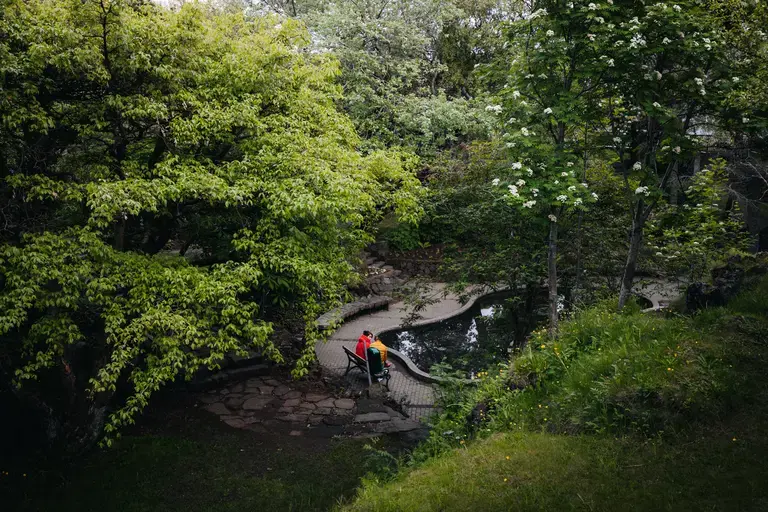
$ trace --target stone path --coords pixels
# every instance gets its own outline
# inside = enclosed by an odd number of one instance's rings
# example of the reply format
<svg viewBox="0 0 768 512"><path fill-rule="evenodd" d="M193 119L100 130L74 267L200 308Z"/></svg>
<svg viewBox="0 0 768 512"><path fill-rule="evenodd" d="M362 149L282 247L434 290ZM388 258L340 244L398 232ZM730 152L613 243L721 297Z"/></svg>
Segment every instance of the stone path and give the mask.
<svg viewBox="0 0 768 512"><path fill-rule="evenodd" d="M639 295L651 301L652 307L646 311L660 310L668 307L670 303L677 299L685 293L687 283L681 281L677 282L656 278L637 278L633 286L633 291Z"/></svg>
<svg viewBox="0 0 768 512"><path fill-rule="evenodd" d="M303 391L291 387L291 383L268 377L257 377L222 388L198 394L198 398L205 410L216 415L229 426L259 432L286 432L294 437L314 433L327 436L346 435L355 437L395 433L409 433L419 431L417 435L423 435L424 427L416 421L408 418L377 400L365 399L356 400L346 397L336 397L325 391Z"/></svg>
<svg viewBox="0 0 768 512"><path fill-rule="evenodd" d="M400 327L408 316L407 306L402 302L391 303L388 309L355 318L343 324L326 342L317 345L316 352L319 361L324 370L338 377L342 377L347 367L347 358L342 347L346 347L353 351L358 338L364 329L376 333ZM424 420L432 413L435 401L433 386L416 379L394 362L389 385L391 395L396 401L403 402L407 413L412 419ZM427 294L442 299L434 304L429 305L420 313L421 319L417 324L436 321L455 315L471 306L472 304L462 305L455 294L449 294L443 298L445 287L444 283L430 283ZM353 389L361 390L367 388L367 377L358 370L354 369L345 378L345 382Z"/></svg>

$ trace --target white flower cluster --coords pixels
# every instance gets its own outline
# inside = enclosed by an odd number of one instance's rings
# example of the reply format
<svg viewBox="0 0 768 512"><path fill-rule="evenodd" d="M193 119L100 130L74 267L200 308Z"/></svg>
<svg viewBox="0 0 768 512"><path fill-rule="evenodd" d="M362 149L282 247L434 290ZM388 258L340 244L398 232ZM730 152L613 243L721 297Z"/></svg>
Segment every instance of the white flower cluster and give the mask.
<svg viewBox="0 0 768 512"><path fill-rule="evenodd" d="M533 169L529 168L526 168L526 172L529 177L532 176L533 176L534 172Z"/></svg>
<svg viewBox="0 0 768 512"><path fill-rule="evenodd" d="M631 48L636 48L645 47L647 43L646 42L642 35L638 33L633 36L629 44L630 49Z"/></svg>
<svg viewBox="0 0 768 512"><path fill-rule="evenodd" d="M515 197L519 197L519 193L518 188L514 185L509 185L508 188L510 194Z"/></svg>
<svg viewBox="0 0 768 512"><path fill-rule="evenodd" d="M557 222L557 218L554 214L550 214L549 216L548 214L548 219L552 222L556 223Z"/></svg>
<svg viewBox="0 0 768 512"><path fill-rule="evenodd" d="M520 97L520 92L518 90L514 90L512 94L513 98L516 99Z"/></svg>
<svg viewBox="0 0 768 512"><path fill-rule="evenodd" d="M641 170L642 166L641 162L635 162L632 168L633 170L637 171Z"/></svg>
<svg viewBox="0 0 768 512"><path fill-rule="evenodd" d="M650 191L648 187L646 186L640 186L635 189L635 193L636 195L645 194L643 195L648 196L650 195Z"/></svg>
<svg viewBox="0 0 768 512"><path fill-rule="evenodd" d="M567 200L567 196L563 194L556 196L556 200L562 202L566 202Z"/></svg>
<svg viewBox="0 0 768 512"><path fill-rule="evenodd" d="M488 112L492 112L497 115L501 113L503 109L501 105L489 105L484 108Z"/></svg>
<svg viewBox="0 0 768 512"><path fill-rule="evenodd" d="M500 182L500 179L498 178L494 178L492 181L492 185L495 186L499 186Z"/></svg>
<svg viewBox="0 0 768 512"><path fill-rule="evenodd" d="M517 170L521 169L523 164L520 162L515 162L511 164L511 168L515 170Z"/></svg>
<svg viewBox="0 0 768 512"><path fill-rule="evenodd" d="M552 37L556 34L555 33L554 31L550 29L551 30L547 30L546 34L548 37Z"/></svg>
<svg viewBox="0 0 768 512"><path fill-rule="evenodd" d="M536 204L536 200L530 200L523 203L523 207L527 208L531 208Z"/></svg>
<svg viewBox="0 0 768 512"><path fill-rule="evenodd" d="M527 128L523 127L522 126L521 131L520 129L522 135L527 137L529 134L529 130Z"/></svg>
<svg viewBox="0 0 768 512"><path fill-rule="evenodd" d="M543 112L545 115L549 115L553 113L553 110L551 108L547 107Z"/></svg>

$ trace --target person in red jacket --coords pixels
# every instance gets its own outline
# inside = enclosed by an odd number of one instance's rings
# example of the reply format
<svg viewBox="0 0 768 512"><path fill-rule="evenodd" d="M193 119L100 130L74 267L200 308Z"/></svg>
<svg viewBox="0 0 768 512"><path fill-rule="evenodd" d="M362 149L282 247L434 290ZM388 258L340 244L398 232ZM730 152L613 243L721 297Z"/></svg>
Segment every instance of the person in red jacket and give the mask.
<svg viewBox="0 0 768 512"><path fill-rule="evenodd" d="M370 346L372 342L372 332L365 330L359 338L355 349L355 353L361 358L365 359L365 352Z"/></svg>

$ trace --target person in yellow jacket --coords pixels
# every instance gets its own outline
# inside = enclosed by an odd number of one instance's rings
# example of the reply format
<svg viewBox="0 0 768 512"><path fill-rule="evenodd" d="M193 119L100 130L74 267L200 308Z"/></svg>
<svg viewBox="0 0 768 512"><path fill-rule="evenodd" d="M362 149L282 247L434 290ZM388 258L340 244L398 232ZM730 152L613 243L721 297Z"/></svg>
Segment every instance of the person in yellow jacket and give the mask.
<svg viewBox="0 0 768 512"><path fill-rule="evenodd" d="M391 363L387 362L387 353L388 349L387 348L380 339L381 338L376 337L374 342L370 346L379 350L381 357L382 363L387 367L391 365Z"/></svg>

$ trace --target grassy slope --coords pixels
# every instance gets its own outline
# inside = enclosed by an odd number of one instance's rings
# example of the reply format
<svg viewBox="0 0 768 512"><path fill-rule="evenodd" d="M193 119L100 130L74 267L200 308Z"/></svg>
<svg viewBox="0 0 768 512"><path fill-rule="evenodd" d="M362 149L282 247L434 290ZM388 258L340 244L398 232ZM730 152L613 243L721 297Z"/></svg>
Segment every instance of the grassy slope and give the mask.
<svg viewBox="0 0 768 512"><path fill-rule="evenodd" d="M354 511L573 510L768 510L768 441L763 434L768 430L768 376L765 370L768 299L768 279L760 287L736 300L728 311L710 311L690 325L695 347L706 346L698 360L720 365L732 382L739 382L737 389L719 386L728 396L709 392L703 400L711 400L714 406L701 415L701 423L680 423L680 419L691 418L691 412L674 417L675 430L651 439L638 433L619 439L604 431L601 435L565 435L546 432L569 431L565 420L558 427L552 423L553 410L549 409L550 423L523 411L528 426L521 431L494 434L489 438L450 450L386 484L368 483L360 492L358 499L344 510ZM647 380L650 364L662 339L653 334L647 342L647 353L642 351L643 343L634 343L632 353L624 354L608 339L601 353L587 347L582 359L574 354L571 375L546 388L502 399L495 414L503 416L518 406L525 411L532 397L556 405L569 395L571 405L562 411L563 418L599 395L594 392L607 381L645 376L644 385L665 392L671 388L681 398L712 387L713 372L687 371L688 364L679 363L680 372L670 372L668 379ZM629 369L615 363L607 374L599 370L607 352L615 352L616 361L631 361ZM665 365L662 359L650 367L650 374L664 376ZM616 397L637 387L633 382L617 388ZM491 418L488 425L502 431L504 423ZM698 327L707 337L698 338ZM459 423L444 423L452 428ZM542 347L542 354L552 347Z"/></svg>

